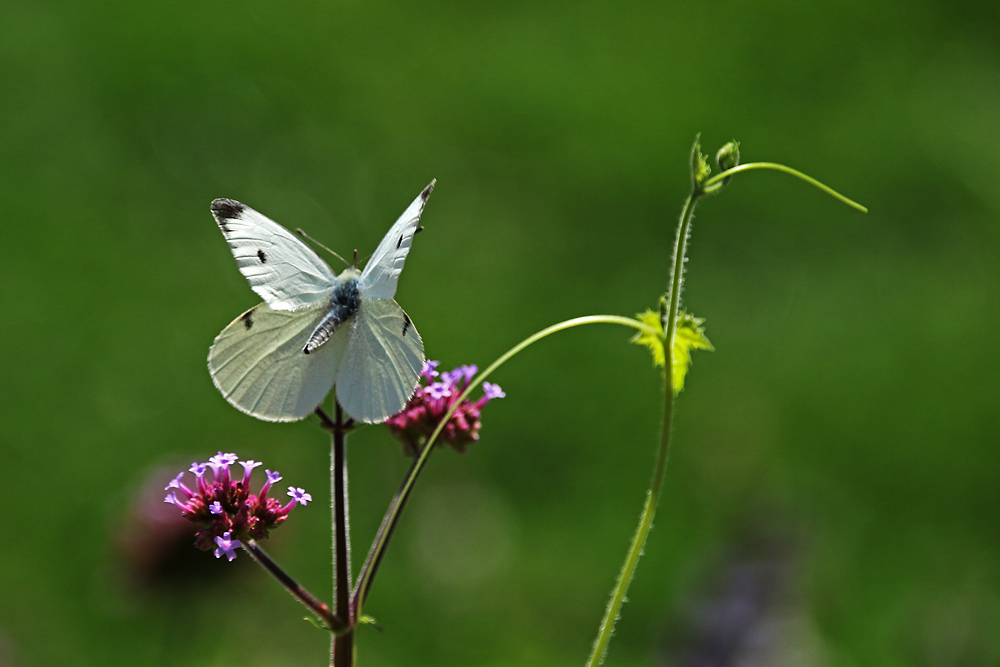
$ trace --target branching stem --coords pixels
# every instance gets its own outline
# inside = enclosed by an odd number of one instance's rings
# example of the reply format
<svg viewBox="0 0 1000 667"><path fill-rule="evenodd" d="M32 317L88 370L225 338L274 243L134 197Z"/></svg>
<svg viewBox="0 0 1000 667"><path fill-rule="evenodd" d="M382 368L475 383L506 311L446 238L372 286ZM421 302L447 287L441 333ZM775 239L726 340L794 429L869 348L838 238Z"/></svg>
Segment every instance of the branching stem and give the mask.
<svg viewBox="0 0 1000 667"><path fill-rule="evenodd" d="M673 343L680 303L687 246L695 204L700 197L719 191L733 174L756 169L769 169L784 172L801 179L862 212L868 212L866 208L798 170L780 164L764 162L739 165L708 178L702 183L697 182L696 167L700 155L700 146L697 139L692 149L692 191L685 202L678 225L671 270L667 311L664 318L662 343L664 347L664 408L660 441L651 482L637 528L599 628L588 662L586 667L597 667L603 663L612 634L651 528L662 489L669 455L675 389L672 385Z"/></svg>
<svg viewBox="0 0 1000 667"><path fill-rule="evenodd" d="M331 642L331 667L354 667L354 630L356 619L351 612L350 598L351 594L350 548L348 492L348 484L346 460L346 431L348 427L344 420L344 413L338 402L335 409L335 418L332 422L331 475L331 502L334 519L334 598L337 615L347 621L348 627L342 632L335 634ZM324 414L319 416L325 423L329 421L329 417Z"/></svg>

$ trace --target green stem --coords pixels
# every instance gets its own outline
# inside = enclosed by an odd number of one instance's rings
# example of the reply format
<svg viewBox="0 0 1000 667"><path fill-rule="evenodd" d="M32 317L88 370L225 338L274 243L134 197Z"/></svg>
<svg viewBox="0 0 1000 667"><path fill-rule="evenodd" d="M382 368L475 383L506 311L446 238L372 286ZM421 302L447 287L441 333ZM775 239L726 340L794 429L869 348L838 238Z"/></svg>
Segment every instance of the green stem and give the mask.
<svg viewBox="0 0 1000 667"><path fill-rule="evenodd" d="M672 414L672 396L668 371L665 375L664 390L667 397L660 442L653 478L647 493L640 520L604 615L587 664L588 667L597 667L602 664L629 587L640 559L653 522L663 485L668 460Z"/></svg>
<svg viewBox="0 0 1000 667"><path fill-rule="evenodd" d="M669 293L669 303L665 319L663 339L665 364L663 385L664 397L664 412L662 421L661 436L653 475L636 531L609 601L586 667L597 667L603 663L611 637L653 523L663 485L668 460L673 410L674 390L672 384L672 346L683 281L683 272L690 226L699 193L693 192L687 199L683 207L675 241Z"/></svg>
<svg viewBox="0 0 1000 667"><path fill-rule="evenodd" d="M739 165L715 175L705 181L702 188L707 192L712 192L715 186L734 174L745 171L760 169L774 170L786 173L796 177L814 186L844 203L866 214L869 210L864 206L843 195L815 179L797 170L778 163L758 162Z"/></svg>
<svg viewBox="0 0 1000 667"><path fill-rule="evenodd" d="M854 208L867 213L866 208L806 174L781 164L764 162L739 165L709 178L699 184L695 176L696 160L700 155L700 147L697 138L692 151L692 190L683 207L675 241L667 311L664 317L664 331L662 341L665 359L664 380L664 410L660 442L654 471L638 526L610 599L586 667L597 667L603 663L612 634L651 528L663 486L669 453L674 397L674 389L672 385L673 345L682 288L687 245L695 204L699 197L717 192L731 176L737 173L757 169L769 169L783 172L799 178Z"/></svg>
<svg viewBox="0 0 1000 667"><path fill-rule="evenodd" d="M414 487L415 482L425 465L441 432L459 405L467 398L469 394L505 362L529 346L556 332L582 325L602 323L617 324L634 328L644 333L658 334L652 328L633 318L610 315L595 315L571 319L551 326L530 336L509 350L495 361L473 381L467 387L440 421L408 472L385 517L357 581L352 600L352 619L361 618L363 605L368 596L373 578L403 508Z"/></svg>
<svg viewBox="0 0 1000 667"><path fill-rule="evenodd" d="M690 232L690 226L698 194L692 193L685 201L675 240L669 292L669 302L664 329L663 341L665 348L665 373L667 377L668 403L672 403L673 390L672 385L672 346L680 300L680 295L682 288L687 242Z"/></svg>
<svg viewBox="0 0 1000 667"><path fill-rule="evenodd" d="M387 545L394 532L398 518L401 514L409 495L408 489L412 488L412 482L420 471L414 470L421 457L415 457L399 489L391 501L361 570L358 581L358 585L352 594L351 607L353 617L360 619L360 605L367 596L367 591L379 567ZM364 597L360 595L362 581L366 582Z"/></svg>

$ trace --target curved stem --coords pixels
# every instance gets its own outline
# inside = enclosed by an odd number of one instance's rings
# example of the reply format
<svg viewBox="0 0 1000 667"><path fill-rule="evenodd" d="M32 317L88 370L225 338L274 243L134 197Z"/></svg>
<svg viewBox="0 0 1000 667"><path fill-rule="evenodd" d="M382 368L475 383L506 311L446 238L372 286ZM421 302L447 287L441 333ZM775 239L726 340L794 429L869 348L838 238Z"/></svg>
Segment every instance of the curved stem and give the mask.
<svg viewBox="0 0 1000 667"><path fill-rule="evenodd" d="M669 299L662 340L665 363L663 380L664 406L660 441L653 474L638 525L604 614L586 667L597 667L603 663L611 637L653 523L667 468L672 421L674 392L672 376L672 348L683 280L683 273L688 238L695 205L700 193L694 190L688 197L683 206L675 240L669 291Z"/></svg>
<svg viewBox="0 0 1000 667"><path fill-rule="evenodd" d="M852 200L813 178L797 170L778 163L764 162L758 162L739 165L715 175L708 179L703 185L704 190L708 190L734 174L745 171L760 169L765 169L783 172L796 177L814 186L844 203L866 214L869 210L864 206Z"/></svg>
<svg viewBox="0 0 1000 667"><path fill-rule="evenodd" d="M352 619L360 618L363 605L369 593L372 581L383 554L417 478L427 462L439 435L458 407L477 386L508 360L532 344L556 332L582 325L604 323L617 324L634 328L646 333L658 334L652 328L633 318L610 315L596 315L575 318L553 325L534 334L513 347L495 361L472 381L443 417L414 462L388 510L357 581L352 600Z"/></svg>

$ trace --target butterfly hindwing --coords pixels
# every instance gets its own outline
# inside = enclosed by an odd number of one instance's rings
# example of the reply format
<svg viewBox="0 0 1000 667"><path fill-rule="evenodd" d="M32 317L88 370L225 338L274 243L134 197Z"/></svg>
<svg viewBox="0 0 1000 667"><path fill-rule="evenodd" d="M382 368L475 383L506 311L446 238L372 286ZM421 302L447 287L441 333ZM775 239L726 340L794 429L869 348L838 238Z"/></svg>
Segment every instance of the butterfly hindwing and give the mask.
<svg viewBox="0 0 1000 667"><path fill-rule="evenodd" d="M356 420L372 423L378 423L401 411L414 393L424 360L422 341L412 322L399 305L392 299L369 300L362 298L362 303L350 326L349 340L337 375L337 397L346 412Z"/></svg>
<svg viewBox="0 0 1000 667"><path fill-rule="evenodd" d="M254 291L274 310L295 311L316 307L328 300L332 292L335 278L330 268L312 249L284 228L260 213L238 202L228 199L216 199L211 205L212 212L228 243L242 273Z"/></svg>
<svg viewBox="0 0 1000 667"><path fill-rule="evenodd" d="M346 326L334 333L329 341L309 355L302 353L303 346L315 327L326 314L325 308L294 312L274 310L266 304L259 304L236 319L219 334L210 350L208 364L214 383L228 401L243 412L267 421L292 421L304 418L314 411L331 389L347 342L348 330Z"/></svg>
<svg viewBox="0 0 1000 667"><path fill-rule="evenodd" d="M408 207L385 236L367 263L361 277L362 292L372 299L392 299L395 295L398 278L412 244L413 237L416 232L423 208L436 181L432 181Z"/></svg>

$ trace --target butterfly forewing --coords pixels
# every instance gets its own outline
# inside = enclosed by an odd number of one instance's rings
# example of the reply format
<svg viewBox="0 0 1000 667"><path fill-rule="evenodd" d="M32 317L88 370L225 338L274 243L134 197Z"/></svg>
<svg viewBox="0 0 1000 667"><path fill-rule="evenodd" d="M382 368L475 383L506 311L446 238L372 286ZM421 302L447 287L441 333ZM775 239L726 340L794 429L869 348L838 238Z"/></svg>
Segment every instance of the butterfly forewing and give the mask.
<svg viewBox="0 0 1000 667"><path fill-rule="evenodd" d="M402 410L414 392L424 360L422 343L419 335L409 318L394 300L364 300L350 327L349 339L337 377L337 397L346 412L356 420L373 423L381 422Z"/></svg>
<svg viewBox="0 0 1000 667"><path fill-rule="evenodd" d="M347 326L337 331L328 342L308 356L303 353L303 346L315 327L326 314L326 309L299 312L277 311L264 304L259 304L236 319L219 334L210 350L208 364L214 383L229 402L243 412L267 421L291 421L305 418L321 403L332 387L347 340Z"/></svg>
<svg viewBox="0 0 1000 667"><path fill-rule="evenodd" d="M362 290L370 299L392 299L395 295L398 278L412 243L426 201L436 181L432 181L402 214L383 239L367 263L361 277Z"/></svg>
<svg viewBox="0 0 1000 667"><path fill-rule="evenodd" d="M292 233L260 213L236 201L228 199L218 199L212 202L212 212L229 245L241 271L254 291L274 310L293 311L317 307L329 299L332 292L335 278L333 272L321 258Z"/></svg>

